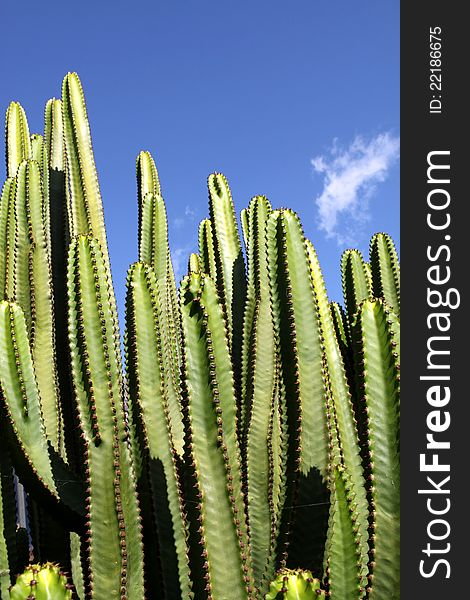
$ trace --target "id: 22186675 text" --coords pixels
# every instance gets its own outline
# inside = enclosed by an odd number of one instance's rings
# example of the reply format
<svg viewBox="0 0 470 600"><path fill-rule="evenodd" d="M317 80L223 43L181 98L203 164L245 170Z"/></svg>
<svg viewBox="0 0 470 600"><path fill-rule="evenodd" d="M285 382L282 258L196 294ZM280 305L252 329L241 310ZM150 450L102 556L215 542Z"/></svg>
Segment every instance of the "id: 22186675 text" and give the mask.
<svg viewBox="0 0 470 600"><path fill-rule="evenodd" d="M429 87L431 94L429 105L429 110L430 114L441 114L442 110L442 31L441 27L430 27L429 34Z"/></svg>

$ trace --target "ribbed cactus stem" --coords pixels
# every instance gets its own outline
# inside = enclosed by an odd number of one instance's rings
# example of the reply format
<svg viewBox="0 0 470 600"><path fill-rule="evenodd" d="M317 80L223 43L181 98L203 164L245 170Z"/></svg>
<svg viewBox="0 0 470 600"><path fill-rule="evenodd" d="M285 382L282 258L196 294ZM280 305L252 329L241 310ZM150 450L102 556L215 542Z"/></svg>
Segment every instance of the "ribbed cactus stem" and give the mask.
<svg viewBox="0 0 470 600"><path fill-rule="evenodd" d="M362 570L363 557L361 551L361 537L362 533L358 519L357 508L354 489L350 482L346 471L341 467L335 467L331 476L331 499L330 516L328 537L326 545L326 578L328 582L329 596L332 600L358 600L363 597L365 591Z"/></svg>
<svg viewBox="0 0 470 600"><path fill-rule="evenodd" d="M357 374L358 403L362 408L362 434L365 440L366 471L370 482L367 488L370 505L371 543L370 553L368 598L397 600L399 596L400 490L399 423L399 355L400 349L398 320L391 309L381 300L365 300L360 307L353 327L355 366Z"/></svg>
<svg viewBox="0 0 470 600"><path fill-rule="evenodd" d="M189 258L188 265L188 272L191 273L200 273L202 272L200 259L199 254L195 253L191 253Z"/></svg>
<svg viewBox="0 0 470 600"><path fill-rule="evenodd" d="M198 231L199 253L202 272L210 276L215 283L217 283L217 276L218 274L215 253L212 225L210 219L205 219L200 222Z"/></svg>
<svg viewBox="0 0 470 600"><path fill-rule="evenodd" d="M14 178L8 178L3 185L0 200L0 299L6 298L7 267L12 250L9 237L10 225L10 198L13 194L12 189L16 184Z"/></svg>
<svg viewBox="0 0 470 600"><path fill-rule="evenodd" d="M344 301L348 317L351 323L361 302L369 297L372 293L368 270L365 265L363 257L360 251L355 249L348 249L342 254L341 261L341 273Z"/></svg>
<svg viewBox="0 0 470 600"><path fill-rule="evenodd" d="M57 263L58 246L57 239L64 240L69 227L66 203L65 176L66 165L62 101L54 98L47 101L45 109L44 122L44 138L42 171L44 202L43 207L43 218L49 252L53 266ZM64 268L55 268L52 275L55 279L64 272ZM61 256L66 260L66 252L62 248ZM55 236L55 246L53 249L51 239ZM54 220L51 222L51 215Z"/></svg>
<svg viewBox="0 0 470 600"><path fill-rule="evenodd" d="M371 238L370 245L370 260L372 279L372 286L374 297L382 297L393 310L398 317L400 316L400 270L397 252L392 239L388 234L382 233L377 233Z"/></svg>
<svg viewBox="0 0 470 600"><path fill-rule="evenodd" d="M11 190L8 223L8 240L6 272L6 283L5 296L10 300L17 302L23 308L29 332L31 331L31 324L32 316L31 312L32 306L30 272L30 259L32 248L32 240L30 235L27 210L28 162L24 160L18 167L15 179L15 183Z"/></svg>
<svg viewBox="0 0 470 600"><path fill-rule="evenodd" d="M0 365L0 395L4 400L6 416L10 431L10 448L15 460L15 467L28 484L29 488L43 500L52 505L55 511L67 509L66 515L70 520L71 529L77 527L77 518L72 518L71 512L83 516L83 490L74 475L48 445L41 408L41 402L31 354L24 315L20 307L16 304L3 301L0 305L0 352L3 359Z"/></svg>
<svg viewBox="0 0 470 600"><path fill-rule="evenodd" d="M18 576L15 584L10 591L10 600L72 600L74 586L68 582L66 575L61 570L59 565L51 563L33 564L28 566L24 573Z"/></svg>
<svg viewBox="0 0 470 600"><path fill-rule="evenodd" d="M297 215L288 209L271 212L267 224L266 231L269 275L273 302L274 321L280 332L282 371L286 380L287 394L296 400L291 402L293 412L292 431L298 442L299 471L306 476L314 467L325 476L327 471L327 443L326 412L324 400L325 386L322 367L322 346L319 313L309 266L306 241Z"/></svg>
<svg viewBox="0 0 470 600"><path fill-rule="evenodd" d="M27 159L31 158L32 152L29 128L25 112L19 102L11 102L6 113L5 141L6 145L6 164L8 177L14 177L21 162Z"/></svg>
<svg viewBox="0 0 470 600"><path fill-rule="evenodd" d="M220 173L212 173L208 179L209 201L209 210L212 229L217 273L216 283L219 295L226 315L229 337L229 345L231 353L238 403L240 403L242 336L243 320L246 290L246 280L245 267L233 200L228 182L225 176Z"/></svg>
<svg viewBox="0 0 470 600"><path fill-rule="evenodd" d="M138 241L140 249L142 241L143 228L144 226L142 221L144 200L147 194L161 195L161 188L157 169L154 161L149 151L141 151L136 160L137 191L138 195Z"/></svg>
<svg viewBox="0 0 470 600"><path fill-rule="evenodd" d="M24 313L18 305L4 301L0 305L0 348L4 362L0 371L0 386L1 394L6 403L7 414L12 428L17 437L26 459L38 476L53 495L58 495L50 463L37 383L26 328Z"/></svg>
<svg viewBox="0 0 470 600"><path fill-rule="evenodd" d="M334 426L336 432L337 440L331 438L330 430L330 447L335 448L337 442L340 458L339 463L330 461L330 468L334 469L341 464L348 474L350 480L349 484L356 499L357 524L360 534L358 538L360 549L361 570L363 577L367 572L367 559L368 547L367 540L368 510L360 448L356 421L345 366L341 351L341 338L337 335L318 258L313 246L309 240L307 246L312 279L319 309L325 365L325 373L328 383L327 397L331 402L331 414L335 421Z"/></svg>
<svg viewBox="0 0 470 600"><path fill-rule="evenodd" d="M72 235L90 234L97 239L109 269L109 261L102 203L94 157L84 95L80 79L76 73L68 73L63 80L62 95L63 123L67 162L67 172L70 226Z"/></svg>
<svg viewBox="0 0 470 600"><path fill-rule="evenodd" d="M42 135L38 134L32 134L30 139L31 145L31 158L37 162L42 168L43 160L44 140Z"/></svg>
<svg viewBox="0 0 470 600"><path fill-rule="evenodd" d="M182 356L181 318L171 257L168 235L168 222L165 204L161 194L161 188L157 170L152 157L149 152L142 151L137 158L137 183L139 214L139 261L147 263L153 267L157 280L157 288L159 299L163 310L161 332L165 339L164 348L165 382L169 398L172 431L177 452L182 458L183 452L183 438L182 417L180 407L174 391L179 385Z"/></svg>
<svg viewBox="0 0 470 600"><path fill-rule="evenodd" d="M309 265L306 241L297 215L288 209L271 212L267 222L266 237L273 320L280 359L280 372L285 385L289 442L286 464L287 474L285 506L282 515L279 540L280 566L298 566L306 563L310 565L321 560L326 529L325 521L327 500L326 479L328 471L328 449L327 412L325 400L325 378L323 370L323 351L319 312Z"/></svg>
<svg viewBox="0 0 470 600"><path fill-rule="evenodd" d="M249 207L241 210L240 216L240 222L241 222L243 238L246 250L248 250L249 244L250 233L249 224Z"/></svg>
<svg viewBox="0 0 470 600"><path fill-rule="evenodd" d="M182 281L181 296L184 334L186 345L185 370L185 393L187 397L186 427L187 431L187 464L191 476L187 489L192 491L188 505L195 512L196 524L190 532L191 561L200 568L192 568L196 595L206 590L207 597L228 600L245 600L254 596L245 517L245 507L241 484L241 463L236 433L237 425L235 394L228 342L228 331L214 284L207 276L193 273Z"/></svg>
<svg viewBox="0 0 470 600"><path fill-rule="evenodd" d="M283 472L273 473L273 469L281 470L281 465L271 462L271 454L279 454L279 440L273 440L270 435L274 426L276 397L279 390L277 383L277 355L273 329L265 236L265 225L271 209L269 201L263 197L255 197L250 204L249 213L250 217L249 265L249 280L247 300L245 309L242 363L242 415L245 440L244 444L248 510L253 567L256 585L263 591L267 584L262 579L271 580L275 571L274 558L280 516L273 498L276 493L273 489L274 479L283 477Z"/></svg>
<svg viewBox="0 0 470 600"><path fill-rule="evenodd" d="M55 450L65 458L65 453L63 445L63 423L58 392L58 382L56 366L53 297L50 256L48 249L46 232L44 227L43 206L43 197L39 164L35 161L27 161L26 166L26 188L25 201L31 247L29 259L29 270L32 324L31 329L31 339L32 353L41 401L47 436Z"/></svg>
<svg viewBox="0 0 470 600"><path fill-rule="evenodd" d="M314 578L310 571L294 570L285 569L279 572L277 576L270 585L269 593L265 596L265 600L324 600L326 597L325 592L321 589L319 580Z"/></svg>
<svg viewBox="0 0 470 600"><path fill-rule="evenodd" d="M168 598L189 598L191 589L188 564L187 529L178 464L178 458L172 428L164 365L166 358L162 348L166 340L162 334L162 308L158 298L156 275L151 266L137 263L131 267L128 276L126 314L127 327L126 340L130 404L130 411L142 464L140 468L140 478L143 489L147 485L152 493L153 503L153 515L147 517L146 538L151 545L157 537L161 564L162 586ZM156 564L148 564L148 580L157 573ZM152 593L156 594L161 590L153 589ZM174 392L179 395L179 389Z"/></svg>
<svg viewBox="0 0 470 600"><path fill-rule="evenodd" d="M87 509L89 573L93 598L101 598L138 600L143 594L143 565L141 531L138 505L135 492L135 477L132 466L124 413L120 351L114 300L110 292L110 281L105 260L98 241L87 236L80 236L74 239L70 247L68 273L69 299L69 336L71 349L73 380L85 450L86 473L88 490Z"/></svg>

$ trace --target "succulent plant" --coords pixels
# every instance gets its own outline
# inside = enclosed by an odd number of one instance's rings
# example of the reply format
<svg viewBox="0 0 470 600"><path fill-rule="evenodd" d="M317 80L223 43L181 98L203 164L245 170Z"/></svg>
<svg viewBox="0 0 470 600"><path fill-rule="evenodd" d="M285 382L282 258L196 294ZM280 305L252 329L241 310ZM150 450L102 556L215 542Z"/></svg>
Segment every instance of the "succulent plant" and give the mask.
<svg viewBox="0 0 470 600"><path fill-rule="evenodd" d="M372 237L368 264L357 250L347 250L340 261L345 308L329 300L314 245L305 237L299 217L288 208L274 209L267 198L256 195L242 212L240 235L228 180L218 172L208 178L209 216L199 224L198 253L190 256L187 273L177 290L170 251L166 208L157 168L149 151L140 152L136 163L139 224L137 261L128 269L123 360L102 206L83 91L77 74L69 73L64 79L61 98L46 103L44 134L30 135L26 115L19 103L11 103L6 116L7 178L1 190L0 213L0 598L8 598L14 573L23 571L31 553L36 562L57 561L71 574L78 599L247 600L330 597L334 600L395 600L399 587L399 261L391 238L383 232ZM71 597L58 568L47 564L43 571L31 565L16 585L40 598L39 583L46 575ZM18 504L26 507L28 523L18 523Z"/></svg>
<svg viewBox="0 0 470 600"><path fill-rule="evenodd" d="M321 589L319 580L314 578L311 572L307 571L285 569L277 574L276 579L271 583L269 593L265 596L266 600L317 600L325 598L325 592Z"/></svg>
<svg viewBox="0 0 470 600"><path fill-rule="evenodd" d="M73 585L69 583L65 574L60 569L58 565L51 563L29 565L23 573L17 577L16 582L10 589L9 596L11 600L72 600L72 595Z"/></svg>

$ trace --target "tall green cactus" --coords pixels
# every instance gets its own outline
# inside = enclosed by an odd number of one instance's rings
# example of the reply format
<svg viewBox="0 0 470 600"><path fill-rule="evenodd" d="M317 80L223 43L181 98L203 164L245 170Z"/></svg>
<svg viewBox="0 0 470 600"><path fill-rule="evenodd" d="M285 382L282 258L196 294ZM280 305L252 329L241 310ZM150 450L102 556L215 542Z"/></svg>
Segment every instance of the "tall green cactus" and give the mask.
<svg viewBox="0 0 470 600"><path fill-rule="evenodd" d="M354 325L355 357L358 375L357 379L358 391L364 412L362 432L365 448L366 471L370 482L367 491L370 501L371 545L370 551L369 598L399 598L399 511L400 501L399 440L399 333L398 319L382 300L366 300L360 307Z"/></svg>
<svg viewBox="0 0 470 600"><path fill-rule="evenodd" d="M253 597L254 593L241 478L241 460L237 435L237 415L234 382L229 346L229 332L214 284L208 276L192 273L182 283L181 293L183 328L186 346L184 383L187 400L186 412L187 464L190 474L188 485L194 488L195 505L193 509L199 526L190 529L191 556L198 568L202 556L205 585L202 589L196 588L196 593L206 591L208 597L232 600ZM193 566L195 579L201 577Z"/></svg>
<svg viewBox="0 0 470 600"><path fill-rule="evenodd" d="M102 206L83 91L77 74L67 73L60 98L46 103L44 133L31 135L22 105L11 102L6 115L7 176L0 200L0 599L9 598L14 573L24 568L29 550L26 529L17 525L17 509L26 510L35 561L57 560L70 570L79 600L109 598L113 600L250 600L329 597L333 600L390 600L399 596L399 265L392 239L383 233L372 236L368 264L357 250L347 250L340 261L345 307L329 300L314 245L306 239L298 216L289 209L273 209L266 197L255 196L242 212L240 236L228 181L220 172L209 176L209 217L199 225L198 253L190 256L187 273L177 291L169 246L167 213L156 165L149 151L137 156L138 261L130 267L127 279L125 348L126 370L123 374L116 302L112 283ZM30 572L23 575L13 597L40 592ZM48 577L69 598L65 581L48 567ZM22 484L29 500L23 501Z"/></svg>
<svg viewBox="0 0 470 600"><path fill-rule="evenodd" d="M138 448L134 457L139 483L142 490L149 489L153 502L143 506L144 528L144 540L158 540L161 563L160 585L170 597L189 597L191 587L188 564L187 529L182 489L181 476L178 469L179 454L176 448L168 390L165 380L166 373L164 365L165 357L163 346L168 343L163 331L162 321L166 316L159 301L156 276L152 266L137 262L131 267L128 276L126 347L131 419ZM148 564L148 578L157 576L156 564ZM173 389L173 395L179 395L181 389Z"/></svg>

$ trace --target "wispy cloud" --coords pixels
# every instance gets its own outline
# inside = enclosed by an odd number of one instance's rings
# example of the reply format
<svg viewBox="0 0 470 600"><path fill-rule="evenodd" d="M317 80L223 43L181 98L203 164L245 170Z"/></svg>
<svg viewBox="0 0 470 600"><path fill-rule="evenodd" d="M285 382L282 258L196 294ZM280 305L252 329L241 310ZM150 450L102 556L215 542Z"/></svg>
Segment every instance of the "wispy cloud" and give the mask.
<svg viewBox="0 0 470 600"><path fill-rule="evenodd" d="M315 172L323 175L324 181L323 192L315 199L318 210L318 226L330 238L335 238L340 245L355 244L361 228L369 218L369 202L374 195L377 185L385 180L391 167L399 157L399 138L385 132L367 141L358 135L347 148L340 147L337 139L333 140L333 144L327 155L321 155L310 160Z"/></svg>
<svg viewBox="0 0 470 600"><path fill-rule="evenodd" d="M196 216L196 212L188 205L186 205L184 213L184 217L178 217L174 219L173 220L173 224L175 228L180 229L188 222L194 222Z"/></svg>

